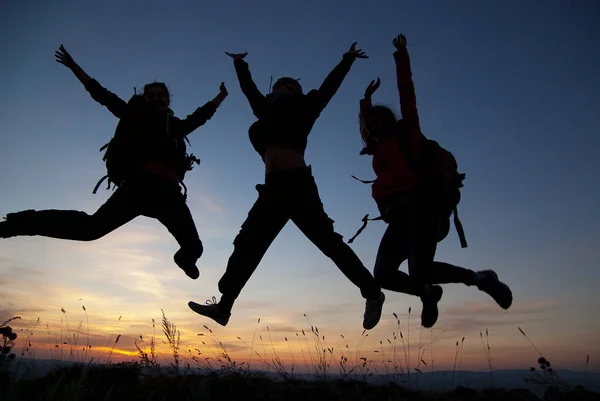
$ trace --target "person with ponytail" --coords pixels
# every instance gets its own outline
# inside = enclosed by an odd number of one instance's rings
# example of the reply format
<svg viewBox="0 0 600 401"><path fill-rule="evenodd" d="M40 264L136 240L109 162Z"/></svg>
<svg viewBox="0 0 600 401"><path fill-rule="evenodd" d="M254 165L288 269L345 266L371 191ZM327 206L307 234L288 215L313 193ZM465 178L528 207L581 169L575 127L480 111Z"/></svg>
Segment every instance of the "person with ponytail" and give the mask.
<svg viewBox="0 0 600 401"><path fill-rule="evenodd" d="M398 35L393 41L397 83L402 118L398 119L389 107L372 104L371 97L381 84L380 78L370 82L360 103L360 132L364 146L360 154L373 156L372 165L376 178L372 183L372 195L384 220L388 225L379 245L374 268L374 277L384 289L419 296L423 305L421 317L422 327L431 328L438 319L438 305L444 290L437 284L450 283L462 283L468 286L474 286L488 294L505 310L512 305L512 292L507 285L499 281L497 274L491 270L475 271L434 260L437 244L447 236L449 229L449 217L454 211L461 244L466 248L466 241L457 215L456 206L460 200L460 191L465 175L458 173L456 161L451 153L444 149L436 142L425 137L421 130L409 56L404 35ZM408 275L398 269L404 261L408 261Z"/></svg>

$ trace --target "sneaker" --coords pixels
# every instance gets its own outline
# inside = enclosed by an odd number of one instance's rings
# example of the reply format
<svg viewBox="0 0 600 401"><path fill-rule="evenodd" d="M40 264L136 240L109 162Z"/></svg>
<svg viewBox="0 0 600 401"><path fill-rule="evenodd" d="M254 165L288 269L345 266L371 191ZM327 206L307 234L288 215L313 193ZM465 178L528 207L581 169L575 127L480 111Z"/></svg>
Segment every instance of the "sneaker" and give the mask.
<svg viewBox="0 0 600 401"><path fill-rule="evenodd" d="M438 303L441 299L443 294L443 290L441 286L437 285L425 285L425 292L420 298L423 304L423 307L421 317L421 325L426 328L431 328L437 321L439 313L438 310Z"/></svg>
<svg viewBox="0 0 600 401"><path fill-rule="evenodd" d="M181 249L175 253L174 258L175 263L185 272L187 276L194 280L199 277L199 271L195 263L190 262L185 260L182 253Z"/></svg>
<svg viewBox="0 0 600 401"><path fill-rule="evenodd" d="M383 304L385 300L385 296L383 292L381 292L378 298L374 300L367 300L366 303L363 323L363 327L365 330L369 330L375 327L378 323L381 317Z"/></svg>
<svg viewBox="0 0 600 401"><path fill-rule="evenodd" d="M512 305L513 297L510 288L505 284L499 281L497 274L492 270L484 270L476 273L476 282L477 288L491 296L498 304L498 305L504 309L508 309Z"/></svg>
<svg viewBox="0 0 600 401"><path fill-rule="evenodd" d="M215 297L212 297L212 300L206 300L206 305L202 305L191 301L188 302L188 306L195 312L199 314L210 318L222 326L226 326L230 318L231 312L225 313L221 311Z"/></svg>

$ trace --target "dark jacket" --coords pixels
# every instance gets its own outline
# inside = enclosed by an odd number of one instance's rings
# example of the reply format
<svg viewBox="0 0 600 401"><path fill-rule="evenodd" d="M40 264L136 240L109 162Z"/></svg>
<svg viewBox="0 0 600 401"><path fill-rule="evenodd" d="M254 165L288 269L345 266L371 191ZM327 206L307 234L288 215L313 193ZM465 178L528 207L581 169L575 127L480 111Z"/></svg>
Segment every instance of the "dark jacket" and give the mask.
<svg viewBox="0 0 600 401"><path fill-rule="evenodd" d="M87 83L86 88L94 100L107 107L109 111L119 119L114 138L127 143L128 151L128 162L134 165L149 161L161 161L175 168L181 178L185 172L183 168L186 152L184 138L193 131L207 122L215 113L217 106L209 101L203 106L198 108L184 119L180 119L174 116L171 110L160 111L150 110L142 95L135 95L127 102L100 85L96 80L93 79Z"/></svg>
<svg viewBox="0 0 600 401"><path fill-rule="evenodd" d="M251 76L247 63L241 59L235 59L234 64L242 92L247 98L254 114L259 119L249 128L249 137L254 148L264 160L265 150L268 145L278 145L302 151L306 149L308 136L315 122L331 99L336 93L356 58L350 54L345 54L341 62L331 71L318 90L310 90L307 94L287 95L281 96L276 99L273 94L265 96L259 91Z"/></svg>

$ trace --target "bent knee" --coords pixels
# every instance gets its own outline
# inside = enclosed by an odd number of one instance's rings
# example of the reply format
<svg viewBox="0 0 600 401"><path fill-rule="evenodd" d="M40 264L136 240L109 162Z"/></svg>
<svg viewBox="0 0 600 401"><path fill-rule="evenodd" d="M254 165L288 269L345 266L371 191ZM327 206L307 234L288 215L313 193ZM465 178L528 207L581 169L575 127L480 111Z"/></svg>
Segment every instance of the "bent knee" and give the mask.
<svg viewBox="0 0 600 401"><path fill-rule="evenodd" d="M390 282L390 275L387 271L375 268L373 276L376 281L382 288L386 288L385 286L386 282Z"/></svg>
<svg viewBox="0 0 600 401"><path fill-rule="evenodd" d="M86 213L85 222L82 226L79 240L84 241L94 241L99 239L105 236L113 230L106 226L105 222L98 218L93 215L87 215Z"/></svg>
<svg viewBox="0 0 600 401"><path fill-rule="evenodd" d="M184 253L187 258L197 260L202 256L203 252L203 245L199 237L192 241L191 241L182 247L181 251Z"/></svg>

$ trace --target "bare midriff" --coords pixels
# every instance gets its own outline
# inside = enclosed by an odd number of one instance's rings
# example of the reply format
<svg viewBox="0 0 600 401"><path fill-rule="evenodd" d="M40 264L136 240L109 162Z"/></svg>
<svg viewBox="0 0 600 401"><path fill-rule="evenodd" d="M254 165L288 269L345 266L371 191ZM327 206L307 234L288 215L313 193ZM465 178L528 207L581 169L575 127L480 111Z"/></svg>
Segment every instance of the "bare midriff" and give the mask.
<svg viewBox="0 0 600 401"><path fill-rule="evenodd" d="M304 157L304 152L295 149L279 146L281 145L268 145L265 150L265 159L266 173L281 171L301 167L305 167L306 163Z"/></svg>

